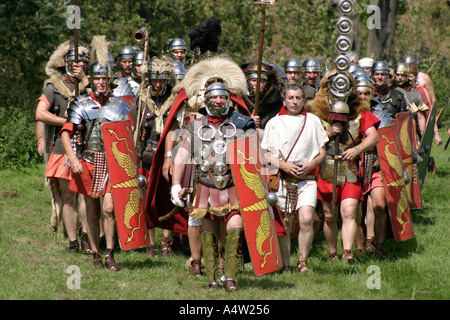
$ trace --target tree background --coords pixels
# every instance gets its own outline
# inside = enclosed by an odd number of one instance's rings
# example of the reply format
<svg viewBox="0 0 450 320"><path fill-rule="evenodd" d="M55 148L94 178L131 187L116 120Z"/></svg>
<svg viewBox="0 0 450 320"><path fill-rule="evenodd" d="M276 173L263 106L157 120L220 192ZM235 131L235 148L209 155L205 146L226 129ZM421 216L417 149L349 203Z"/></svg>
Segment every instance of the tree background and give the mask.
<svg viewBox="0 0 450 320"><path fill-rule="evenodd" d="M0 169L34 164L44 161L36 152L36 139L34 131L34 116L37 98L41 95L46 76L44 71L45 65L52 53L61 42L73 38L73 30L66 28L67 6L71 5L73 1L49 0L4 0L0 7L0 115ZM260 6L252 4L252 0L152 0L130 1L125 0L105 1L78 0L82 17L79 39L89 43L94 35L106 35L111 53L115 56L123 45L134 45L131 38L134 31L144 26L148 29L151 55L160 55L163 51L168 38L181 37L189 44L188 30L212 17L222 18L222 32L218 51L229 54L238 64L256 60L261 16ZM354 49L361 57L368 56L373 52L380 52L374 59L384 58L392 63L403 61L406 54L413 54L420 61L419 70L428 73L432 78L439 107L448 105L449 65L448 61L449 47L449 22L450 3L445 0L399 1L379 0L356 0L354 19ZM334 43L338 35L335 26L340 15L335 8L336 0L279 0L277 6L268 6L267 11L264 50L264 60L282 66L286 59L293 57L303 60L311 56L318 58L324 68L333 68L333 61L336 54ZM384 51L369 41L367 22L373 12L367 12L368 5L382 3L395 7L396 20L389 52ZM444 112L443 123L448 125L449 114ZM389 26L381 24L381 31Z"/></svg>

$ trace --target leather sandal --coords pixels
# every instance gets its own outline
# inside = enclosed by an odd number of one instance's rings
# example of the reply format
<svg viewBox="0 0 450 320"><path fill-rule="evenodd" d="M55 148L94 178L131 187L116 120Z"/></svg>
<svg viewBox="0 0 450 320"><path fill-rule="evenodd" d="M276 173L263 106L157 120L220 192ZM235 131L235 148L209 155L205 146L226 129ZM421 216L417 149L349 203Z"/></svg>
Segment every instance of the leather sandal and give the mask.
<svg viewBox="0 0 450 320"><path fill-rule="evenodd" d="M337 260L338 258L337 252L332 252L331 254L330 252L327 260L328 262L333 260Z"/></svg>
<svg viewBox="0 0 450 320"><path fill-rule="evenodd" d="M98 252L93 252L93 261L94 267L103 267L103 264L102 259Z"/></svg>
<svg viewBox="0 0 450 320"><path fill-rule="evenodd" d="M155 257L156 255L156 245L149 245L148 247L147 245L146 252L149 257Z"/></svg>
<svg viewBox="0 0 450 320"><path fill-rule="evenodd" d="M355 259L351 250L345 249L343 252L342 256L342 260L345 260L349 262L356 262L356 259Z"/></svg>
<svg viewBox="0 0 450 320"><path fill-rule="evenodd" d="M224 285L225 291L229 292L230 291L234 291L238 289L237 285L235 280L228 278L227 280L226 278Z"/></svg>
<svg viewBox="0 0 450 320"><path fill-rule="evenodd" d="M105 264L106 268L115 271L119 271L120 269L120 268L116 263L114 259L113 252L113 250L112 249L108 249L106 250L105 259Z"/></svg>
<svg viewBox="0 0 450 320"><path fill-rule="evenodd" d="M90 245L89 239L87 233L82 233L80 238L81 240L81 247L83 251L84 254L89 254L93 253L93 252Z"/></svg>
<svg viewBox="0 0 450 320"><path fill-rule="evenodd" d="M371 252L371 253L375 251L374 240L373 238L366 238L365 243L365 245L366 251Z"/></svg>
<svg viewBox="0 0 450 320"><path fill-rule="evenodd" d="M162 242L162 248L161 246L162 255L165 257L171 257L172 255L172 245L173 241L172 237L163 237Z"/></svg>
<svg viewBox="0 0 450 320"><path fill-rule="evenodd" d="M75 241L69 241L69 245L68 250L69 253L78 253L79 251L79 244L78 240L73 240Z"/></svg>
<svg viewBox="0 0 450 320"><path fill-rule="evenodd" d="M305 261L301 255L297 261L297 269L299 273L305 273L309 271L310 271L310 269L306 260Z"/></svg>
<svg viewBox="0 0 450 320"><path fill-rule="evenodd" d="M193 259L191 262L191 266L189 270L189 276L200 276L202 275L201 270L201 259Z"/></svg>

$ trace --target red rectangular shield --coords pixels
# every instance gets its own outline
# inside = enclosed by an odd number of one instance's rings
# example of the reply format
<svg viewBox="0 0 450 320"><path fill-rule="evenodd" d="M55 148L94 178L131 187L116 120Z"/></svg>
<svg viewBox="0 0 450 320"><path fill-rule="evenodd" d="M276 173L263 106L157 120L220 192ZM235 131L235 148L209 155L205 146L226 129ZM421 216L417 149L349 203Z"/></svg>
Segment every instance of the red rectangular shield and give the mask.
<svg viewBox="0 0 450 320"><path fill-rule="evenodd" d="M276 230L272 208L268 203L266 197L268 188L265 177L262 175L264 168L260 160L261 156L257 143L257 135L252 135L243 139L238 139L228 143L228 163L230 164L242 216L247 243L255 275L259 276L279 270L282 266L281 254Z"/></svg>
<svg viewBox="0 0 450 320"><path fill-rule="evenodd" d="M419 173L416 165L413 161L413 152L418 153L415 146L417 141L415 129L415 123L411 111L403 112L396 115L399 130L398 135L400 137L401 145L401 151L404 168L409 177L410 181L406 186L410 208L411 210L422 209L422 203Z"/></svg>
<svg viewBox="0 0 450 320"><path fill-rule="evenodd" d="M378 129L379 141L377 147L383 180L383 184L386 191L386 199L388 207L390 219L395 240L402 241L410 239L414 237L412 222L405 183L403 176L403 163L401 155L400 139L398 135L398 124L396 120L392 120L392 125Z"/></svg>
<svg viewBox="0 0 450 320"><path fill-rule="evenodd" d="M149 245L148 233L144 209L144 198L138 186L137 173L138 173L137 162L137 158L133 142L131 124L129 120L116 122L106 123L102 125L102 131L104 144L110 179L113 200L120 246L123 250L134 249Z"/></svg>

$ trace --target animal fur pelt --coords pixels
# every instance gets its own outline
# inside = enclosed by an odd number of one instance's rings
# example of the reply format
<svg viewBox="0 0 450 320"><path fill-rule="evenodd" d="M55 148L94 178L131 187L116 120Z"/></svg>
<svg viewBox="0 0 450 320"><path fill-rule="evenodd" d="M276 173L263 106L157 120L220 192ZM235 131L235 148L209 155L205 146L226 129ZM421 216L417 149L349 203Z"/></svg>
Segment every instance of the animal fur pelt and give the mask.
<svg viewBox="0 0 450 320"><path fill-rule="evenodd" d="M190 98L194 96L200 90L204 89L204 82L209 78L213 76L224 78L224 80L229 81L228 85L231 92L237 96L242 97L246 96L247 89L246 78L241 68L234 62L228 59L217 57L214 58L200 61L189 68L183 80L183 84L185 88L187 96Z"/></svg>
<svg viewBox="0 0 450 320"><path fill-rule="evenodd" d="M175 79L175 72L173 64L167 57L162 57L160 58L156 56L152 58L151 65L151 72L153 72L159 74L164 73L168 73L169 75L170 80L174 81Z"/></svg>
<svg viewBox="0 0 450 320"><path fill-rule="evenodd" d="M65 57L69 50L69 49L73 48L74 44L73 45L73 40L68 40L63 43L59 45L57 49L53 52L47 64L46 63L45 72L49 78L55 74L59 74L64 73L65 63ZM79 56L83 53L89 53L89 47L83 43L79 43Z"/></svg>
<svg viewBox="0 0 450 320"><path fill-rule="evenodd" d="M262 70L265 70L268 74L268 83L265 90L261 95L258 107L258 113L261 122L259 127L264 128L266 123L279 112L282 106L281 87L278 78L277 74L277 70L273 67L262 62ZM243 98L250 112L253 112L255 105L255 96L248 96L247 94L243 96ZM240 65L245 74L246 73L251 70L255 70L257 67L257 62L251 62Z"/></svg>
<svg viewBox="0 0 450 320"><path fill-rule="evenodd" d="M49 78L44 81L44 89L50 83L54 85L56 90L62 95L67 98L71 97L74 94L67 87L64 83L65 77L64 78L65 70L65 57L68 52L73 46L73 40L68 40L63 43L59 45L57 49L52 53L49 60L46 65L45 70L46 73ZM79 55L84 54L89 54L89 46L83 43L79 43ZM80 88L80 92L85 89L83 84L79 82Z"/></svg>

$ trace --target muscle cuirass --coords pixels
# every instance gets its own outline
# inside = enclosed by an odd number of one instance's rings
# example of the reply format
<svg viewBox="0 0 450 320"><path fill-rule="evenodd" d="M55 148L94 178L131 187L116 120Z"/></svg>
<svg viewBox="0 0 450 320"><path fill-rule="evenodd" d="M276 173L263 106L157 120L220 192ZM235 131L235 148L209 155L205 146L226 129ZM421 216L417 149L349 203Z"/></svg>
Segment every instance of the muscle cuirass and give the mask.
<svg viewBox="0 0 450 320"><path fill-rule="evenodd" d="M361 140L360 127L361 114L359 114L357 118L348 122L344 127L344 131L341 135L339 146L339 156L344 151L359 144ZM358 179L358 168L356 160L352 161L338 159L339 162L337 176L337 185L343 185L347 181L350 183L355 183ZM326 179L329 183L333 183L334 171L334 139L331 139L326 145L327 152L326 157L319 170L319 174L322 179ZM327 130L331 127L331 123L325 121L321 119L324 129Z"/></svg>
<svg viewBox="0 0 450 320"><path fill-rule="evenodd" d="M123 99L111 96L103 105L94 100L88 95L88 94L77 97L71 104L68 111L68 121L78 125L84 124L84 128L81 133L84 144L77 151L77 156L91 163L94 163L94 154L97 152L103 152L104 150L101 128L101 125L106 122L113 122L125 120L129 112L129 106Z"/></svg>

